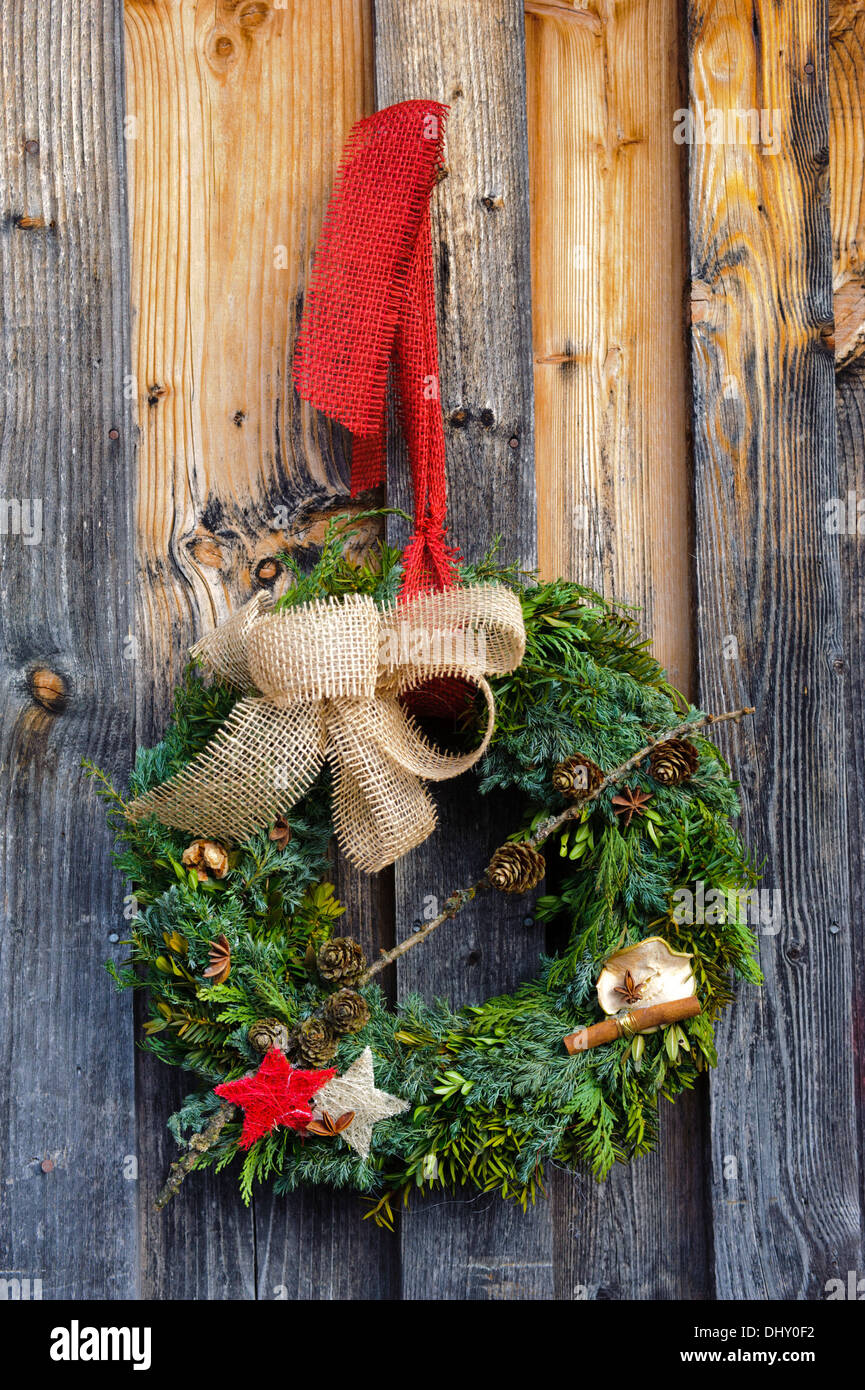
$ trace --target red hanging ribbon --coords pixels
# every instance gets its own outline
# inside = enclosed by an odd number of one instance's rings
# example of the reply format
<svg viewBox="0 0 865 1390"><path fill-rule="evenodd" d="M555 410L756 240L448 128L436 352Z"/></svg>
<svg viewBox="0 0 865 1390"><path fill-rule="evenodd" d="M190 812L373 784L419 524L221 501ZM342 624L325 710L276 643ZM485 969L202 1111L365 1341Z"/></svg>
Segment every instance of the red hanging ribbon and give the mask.
<svg viewBox="0 0 865 1390"><path fill-rule="evenodd" d="M442 162L447 107L433 101L410 101L386 108L354 125L344 151L320 236L294 362L294 380L300 396L345 425L354 435L351 480L351 496L384 482L388 369L392 362L396 400L413 479L415 530L404 553L403 599L453 584L457 552L447 544L445 450L440 398L429 202Z"/></svg>

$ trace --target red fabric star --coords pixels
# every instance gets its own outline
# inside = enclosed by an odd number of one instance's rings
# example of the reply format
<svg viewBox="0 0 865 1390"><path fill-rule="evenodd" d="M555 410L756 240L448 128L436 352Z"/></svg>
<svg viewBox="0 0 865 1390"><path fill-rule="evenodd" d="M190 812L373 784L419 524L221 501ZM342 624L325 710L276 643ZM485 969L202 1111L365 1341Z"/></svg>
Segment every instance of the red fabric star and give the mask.
<svg viewBox="0 0 865 1390"><path fill-rule="evenodd" d="M336 1069L306 1071L293 1069L284 1054L275 1048L268 1052L256 1073L216 1086L214 1093L244 1108L244 1122L240 1142L240 1148L247 1149L261 1137L279 1125L302 1131L313 1117L309 1102L315 1092L336 1075Z"/></svg>

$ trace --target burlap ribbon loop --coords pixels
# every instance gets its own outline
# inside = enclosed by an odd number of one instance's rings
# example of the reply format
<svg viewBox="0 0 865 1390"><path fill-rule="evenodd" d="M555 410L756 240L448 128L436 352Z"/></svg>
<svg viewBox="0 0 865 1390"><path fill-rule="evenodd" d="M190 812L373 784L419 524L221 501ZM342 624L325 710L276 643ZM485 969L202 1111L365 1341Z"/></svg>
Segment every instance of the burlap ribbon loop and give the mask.
<svg viewBox="0 0 865 1390"><path fill-rule="evenodd" d="M128 812L135 820L152 813L168 825L229 843L242 841L283 813L305 793L327 759L334 771L334 826L344 852L361 869L373 873L428 838L436 823L435 808L422 783L455 777L476 763L488 746L494 726L494 697L485 676L513 670L523 658L525 638L520 602L509 590L493 584L451 589L380 610L369 596L353 595L271 612L266 596L259 595L191 649L205 666L244 692L227 721L205 750L177 775L132 803ZM480 745L466 754L450 755L429 744L398 698L425 680L443 676L462 677L482 691L487 707L487 725Z"/></svg>

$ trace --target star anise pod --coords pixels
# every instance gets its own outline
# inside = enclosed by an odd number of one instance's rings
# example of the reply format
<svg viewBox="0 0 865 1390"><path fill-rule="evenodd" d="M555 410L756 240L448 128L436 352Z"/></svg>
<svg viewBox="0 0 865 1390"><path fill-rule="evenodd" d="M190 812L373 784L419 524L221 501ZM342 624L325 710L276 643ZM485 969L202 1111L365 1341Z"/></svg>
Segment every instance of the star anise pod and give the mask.
<svg viewBox="0 0 865 1390"><path fill-rule="evenodd" d="M279 816L275 821L269 833L269 837L270 841L274 842L280 850L285 849L291 838L291 832L287 819L283 816Z"/></svg>
<svg viewBox="0 0 865 1390"><path fill-rule="evenodd" d="M306 1132L323 1137L335 1137L351 1123L355 1115L355 1111L348 1111L336 1118L325 1111L320 1119L313 1119L306 1125Z"/></svg>
<svg viewBox="0 0 865 1390"><path fill-rule="evenodd" d="M231 949L229 941L224 934L220 934L211 945L209 953L209 967L205 969L203 973L206 978L212 979L215 984L221 984L228 978L231 968Z"/></svg>
<svg viewBox="0 0 865 1390"><path fill-rule="evenodd" d="M611 803L617 816L625 817L625 827L629 827L634 814L643 815L645 806L651 799L651 794L645 792L638 788L626 787L621 794L613 797Z"/></svg>
<svg viewBox="0 0 865 1390"><path fill-rule="evenodd" d="M622 984L615 987L615 993L621 995L624 1003L633 1004L640 1001L645 987L645 982L636 983L630 970L626 970Z"/></svg>

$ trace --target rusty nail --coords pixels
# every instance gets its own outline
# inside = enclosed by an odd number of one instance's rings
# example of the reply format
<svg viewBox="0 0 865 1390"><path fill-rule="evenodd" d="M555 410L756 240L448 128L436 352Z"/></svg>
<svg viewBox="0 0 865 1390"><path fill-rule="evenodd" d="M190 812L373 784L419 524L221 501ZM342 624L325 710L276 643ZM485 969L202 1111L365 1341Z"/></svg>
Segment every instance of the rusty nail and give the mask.
<svg viewBox="0 0 865 1390"><path fill-rule="evenodd" d="M113 440L117 440L119 437L119 430L116 428L111 428L108 433L109 439Z"/></svg>
<svg viewBox="0 0 865 1390"><path fill-rule="evenodd" d="M45 1157L41 1163L41 1171L46 1174L50 1173L54 1171L55 1165L53 1161L50 1157Z"/></svg>
<svg viewBox="0 0 865 1390"><path fill-rule="evenodd" d="M26 153L33 155L39 154L39 142L34 139L29 139L24 142L24 149Z"/></svg>
<svg viewBox="0 0 865 1390"><path fill-rule="evenodd" d="M509 445L512 449L516 449L519 445L519 438L515 435L509 439Z"/></svg>

